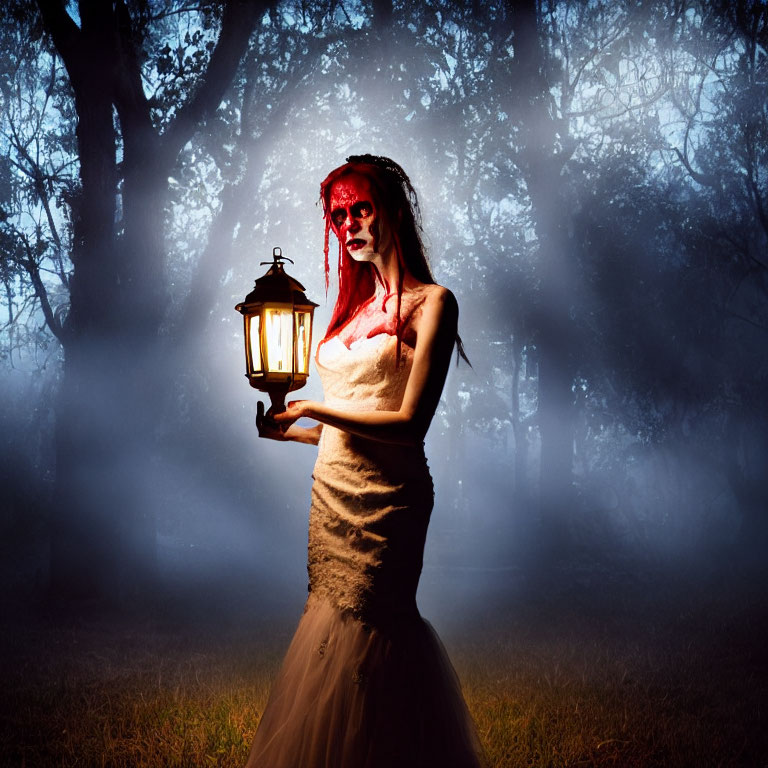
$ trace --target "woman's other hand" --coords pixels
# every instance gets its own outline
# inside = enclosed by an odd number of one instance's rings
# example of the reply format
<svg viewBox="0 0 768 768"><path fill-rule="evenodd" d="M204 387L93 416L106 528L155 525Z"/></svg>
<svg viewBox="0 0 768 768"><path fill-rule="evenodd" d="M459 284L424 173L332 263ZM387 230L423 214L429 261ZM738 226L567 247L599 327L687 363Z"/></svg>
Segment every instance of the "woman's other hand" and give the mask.
<svg viewBox="0 0 768 768"><path fill-rule="evenodd" d="M290 439L285 435L290 423L283 426L277 423L274 418L276 414L271 407L265 414L263 402L259 401L257 405L256 424L258 431L260 437L270 439L282 441Z"/></svg>
<svg viewBox="0 0 768 768"><path fill-rule="evenodd" d="M308 415L306 405L311 401L296 401L289 403L285 410L275 413L271 407L265 414L263 402L259 401L257 405L256 424L260 437L280 441L292 441L316 445L318 444L322 430L322 423L310 428L299 427L293 422L302 417Z"/></svg>

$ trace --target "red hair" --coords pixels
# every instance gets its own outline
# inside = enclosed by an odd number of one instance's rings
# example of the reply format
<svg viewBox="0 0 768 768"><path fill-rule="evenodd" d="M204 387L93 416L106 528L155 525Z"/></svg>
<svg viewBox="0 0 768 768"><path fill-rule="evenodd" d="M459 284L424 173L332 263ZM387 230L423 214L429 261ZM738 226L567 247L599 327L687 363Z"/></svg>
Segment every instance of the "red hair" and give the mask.
<svg viewBox="0 0 768 768"><path fill-rule="evenodd" d="M420 215L416 193L408 177L398 164L387 158L369 155L347 157L347 163L332 171L321 184L320 193L325 218L324 263L327 292L329 284L329 236L331 228L330 196L333 184L344 176L355 174L363 176L369 181L377 216L377 231L373 232L376 246L381 239L382 226L389 229L399 265L399 276L397 288L396 331L398 346L398 360L403 331L400 312L404 277L407 269L420 282L432 284L436 283L428 263L421 237ZM351 258L344 244L339 241L338 268L338 295L324 341L336 334L341 328L375 292L374 266L367 262L359 262Z"/></svg>

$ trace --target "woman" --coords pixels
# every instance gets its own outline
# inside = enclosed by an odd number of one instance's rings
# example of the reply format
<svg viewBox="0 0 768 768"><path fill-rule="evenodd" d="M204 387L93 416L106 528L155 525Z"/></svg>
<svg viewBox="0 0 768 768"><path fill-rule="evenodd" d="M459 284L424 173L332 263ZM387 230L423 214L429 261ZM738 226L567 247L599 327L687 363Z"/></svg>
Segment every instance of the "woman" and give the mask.
<svg viewBox="0 0 768 768"><path fill-rule="evenodd" d="M310 591L306 606L259 726L248 763L248 768L377 768L431 766L469 768L480 765L480 748L454 672L436 634L418 613L415 600L433 492L422 443L438 403L456 342L458 307L452 294L433 280L420 238L416 195L405 171L387 157L354 156L326 177L320 188L326 222L325 267L328 278L328 239L331 228L339 241L339 294L326 336L319 344L316 359L326 400L291 402L283 413L258 412L257 423L261 437L319 444L310 511L308 572ZM300 427L294 422L306 416L319 422L314 428Z"/></svg>

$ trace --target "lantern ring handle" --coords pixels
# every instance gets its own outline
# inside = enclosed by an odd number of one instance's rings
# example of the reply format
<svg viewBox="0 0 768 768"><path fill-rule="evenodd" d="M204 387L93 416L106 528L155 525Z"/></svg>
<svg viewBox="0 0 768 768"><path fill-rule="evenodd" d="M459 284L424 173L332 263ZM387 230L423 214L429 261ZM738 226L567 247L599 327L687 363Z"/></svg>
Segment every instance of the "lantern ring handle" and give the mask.
<svg viewBox="0 0 768 768"><path fill-rule="evenodd" d="M273 255L273 262L260 262L260 265L277 264L286 261L290 262L292 265L295 262L291 259L282 255L282 251L280 247L276 245L273 249L272 257Z"/></svg>

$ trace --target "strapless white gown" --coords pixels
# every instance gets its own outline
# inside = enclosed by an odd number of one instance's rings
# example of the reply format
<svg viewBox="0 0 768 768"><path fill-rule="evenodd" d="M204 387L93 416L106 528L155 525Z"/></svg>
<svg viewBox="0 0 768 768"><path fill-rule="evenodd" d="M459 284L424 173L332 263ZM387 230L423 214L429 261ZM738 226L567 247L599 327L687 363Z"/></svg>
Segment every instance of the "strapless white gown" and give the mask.
<svg viewBox="0 0 768 768"><path fill-rule="evenodd" d="M313 477L308 556L309 594L305 609L274 686L254 740L247 768L472 768L482 765L481 750L456 674L434 630L418 613L415 599L433 496L432 483L422 446L400 446L368 440L324 425ZM400 346L400 365L396 365L397 338L385 332L352 344L349 350L336 336L319 346L317 361L327 403L344 410L399 409L414 355L407 343Z"/></svg>

